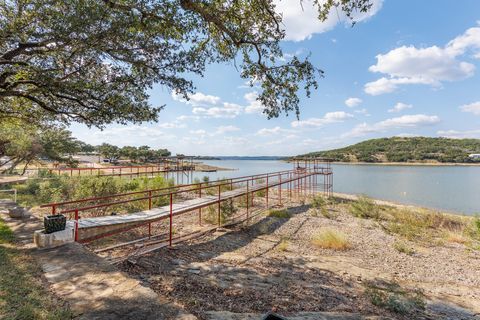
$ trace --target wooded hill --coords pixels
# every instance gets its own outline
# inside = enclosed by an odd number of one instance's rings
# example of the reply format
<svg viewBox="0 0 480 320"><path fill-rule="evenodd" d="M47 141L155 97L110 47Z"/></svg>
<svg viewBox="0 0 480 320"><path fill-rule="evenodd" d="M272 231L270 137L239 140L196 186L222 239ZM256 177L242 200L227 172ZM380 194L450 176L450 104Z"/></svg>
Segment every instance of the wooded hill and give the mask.
<svg viewBox="0 0 480 320"><path fill-rule="evenodd" d="M373 163L392 162L430 162L453 163L463 163L480 162L480 159L473 159L470 154L480 154L480 139L460 139L417 137L392 137L390 138L384 138L367 140L347 147L325 151L314 152L302 155L303 156L311 157L315 156L329 158L334 161L351 162L369 162Z"/></svg>

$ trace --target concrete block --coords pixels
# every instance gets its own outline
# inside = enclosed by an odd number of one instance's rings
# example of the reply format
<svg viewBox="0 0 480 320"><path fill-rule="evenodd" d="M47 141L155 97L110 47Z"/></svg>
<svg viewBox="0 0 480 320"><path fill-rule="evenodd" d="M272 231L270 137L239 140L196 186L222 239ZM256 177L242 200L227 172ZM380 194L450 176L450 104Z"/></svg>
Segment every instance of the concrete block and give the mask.
<svg viewBox="0 0 480 320"><path fill-rule="evenodd" d="M34 241L35 245L39 248L51 248L60 246L69 243L74 242L74 230L70 228L66 228L65 230L52 233L46 234L44 230L38 230L34 232Z"/></svg>
<svg viewBox="0 0 480 320"><path fill-rule="evenodd" d="M20 219L28 217L31 215L29 211L22 207L18 206L14 206L10 208L8 208L8 213L10 217L16 219Z"/></svg>

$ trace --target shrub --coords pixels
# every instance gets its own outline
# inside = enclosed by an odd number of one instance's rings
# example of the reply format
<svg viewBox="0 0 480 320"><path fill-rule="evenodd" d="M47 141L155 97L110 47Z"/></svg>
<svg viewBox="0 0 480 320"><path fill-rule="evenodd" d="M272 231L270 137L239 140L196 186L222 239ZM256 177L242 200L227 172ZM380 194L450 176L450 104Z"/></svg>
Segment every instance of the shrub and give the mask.
<svg viewBox="0 0 480 320"><path fill-rule="evenodd" d="M283 237L277 247L278 250L283 252L288 250L289 242L288 244L288 239L284 238Z"/></svg>
<svg viewBox="0 0 480 320"><path fill-rule="evenodd" d="M290 215L286 209L283 209L279 210L270 210L267 212L267 216L271 217L282 218L289 218L290 216Z"/></svg>
<svg viewBox="0 0 480 320"><path fill-rule="evenodd" d="M405 242L400 241L396 241L394 244L394 248L399 252L404 253L408 255L412 255L416 252L415 251L412 247L408 246Z"/></svg>
<svg viewBox="0 0 480 320"><path fill-rule="evenodd" d="M411 314L425 309L426 304L424 295L421 291L417 290L410 292L403 290L396 284L388 284L385 288L369 285L365 292L366 295L370 300L373 305L386 309L392 312L404 315Z"/></svg>
<svg viewBox="0 0 480 320"><path fill-rule="evenodd" d="M312 238L311 242L316 246L327 249L342 250L348 250L351 246L347 239L346 235L339 231L330 229L326 229L315 234Z"/></svg>
<svg viewBox="0 0 480 320"><path fill-rule="evenodd" d="M361 196L350 205L350 213L356 217L368 219L370 218L375 219L380 219L380 207L375 204L373 200L365 196Z"/></svg>
<svg viewBox="0 0 480 320"><path fill-rule="evenodd" d="M231 218L238 210L234 205L233 199L231 199L221 202L220 207L220 224L223 224L229 221ZM218 204L208 206L206 216L204 217L204 221L211 224L218 224Z"/></svg>
<svg viewBox="0 0 480 320"><path fill-rule="evenodd" d="M318 211L319 212L325 217L328 218L332 218L332 217L329 212L327 207L328 203L327 199L321 195L317 195L312 198L311 205L314 210L315 215L316 217Z"/></svg>

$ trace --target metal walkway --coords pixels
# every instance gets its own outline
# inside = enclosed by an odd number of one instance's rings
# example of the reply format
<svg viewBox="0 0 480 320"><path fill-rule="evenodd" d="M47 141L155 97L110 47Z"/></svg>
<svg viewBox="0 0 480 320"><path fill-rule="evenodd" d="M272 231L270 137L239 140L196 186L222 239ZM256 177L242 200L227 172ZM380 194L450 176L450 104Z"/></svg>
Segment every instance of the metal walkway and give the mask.
<svg viewBox="0 0 480 320"><path fill-rule="evenodd" d="M266 207L268 208L269 190L275 189L277 198L281 203L282 193L291 197L293 192L299 194L313 193L318 183L318 175L323 175L323 191L329 195L332 190L332 177L333 173L330 167L313 166L309 168L303 167L292 170L235 178L214 182L185 185L161 189L129 193L98 198L92 198L45 205L41 207L52 207L52 214L74 214L73 219L67 222L67 227L71 229L75 236L75 241L86 242L126 231L143 226L148 226L151 237L151 223L166 219L170 219L170 242L172 238L172 229L173 217L214 205L218 205L218 222L220 226L220 204L224 201L240 197L246 197L246 213L248 218L250 203L257 192L265 190ZM148 201L149 209L131 214L81 218L79 213L102 208L129 203L135 201ZM152 200L160 197L169 198L169 204L156 208L152 208ZM185 200L177 199L175 195L186 194L197 196L193 199ZM215 195L201 194L204 189L218 190Z"/></svg>

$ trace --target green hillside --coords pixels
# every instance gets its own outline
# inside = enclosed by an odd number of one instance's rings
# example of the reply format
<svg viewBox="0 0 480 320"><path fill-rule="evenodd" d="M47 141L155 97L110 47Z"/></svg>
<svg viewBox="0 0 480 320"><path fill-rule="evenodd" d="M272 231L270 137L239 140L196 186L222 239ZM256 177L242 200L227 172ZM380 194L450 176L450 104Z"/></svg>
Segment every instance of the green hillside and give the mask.
<svg viewBox="0 0 480 320"><path fill-rule="evenodd" d="M480 154L480 139L459 139L416 137L409 138L399 137L393 137L391 138L384 138L367 140L347 147L325 151L314 152L302 155L310 157L316 156L330 158L334 161L355 162L370 162L374 163L389 162L431 162L454 163L461 163L480 162L480 159L473 159L468 156L471 154Z"/></svg>

